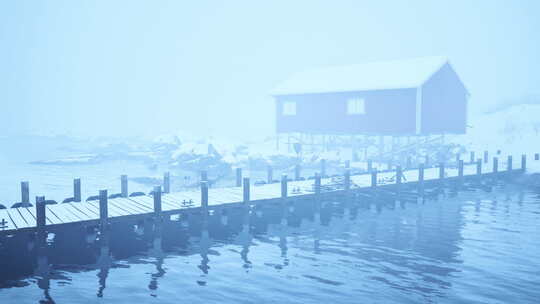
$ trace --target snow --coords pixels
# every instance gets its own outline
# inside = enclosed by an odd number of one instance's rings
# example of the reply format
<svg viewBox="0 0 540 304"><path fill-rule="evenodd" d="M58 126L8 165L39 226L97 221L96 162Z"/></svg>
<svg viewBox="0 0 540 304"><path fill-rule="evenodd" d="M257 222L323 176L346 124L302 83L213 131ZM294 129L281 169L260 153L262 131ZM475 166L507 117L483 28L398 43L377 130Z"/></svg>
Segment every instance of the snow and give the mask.
<svg viewBox="0 0 540 304"><path fill-rule="evenodd" d="M415 88L420 86L426 81L448 61L445 57L437 56L400 60L388 61L342 66L337 66L314 69L297 73L278 86L272 91L272 95L283 95L305 93L341 92L386 89L409 88Z"/></svg>
<svg viewBox="0 0 540 304"><path fill-rule="evenodd" d="M521 104L508 107L495 112L482 114L472 118L469 123L469 127L466 135L455 138L451 141L464 146L469 150L480 152L487 150L493 152L499 150L504 154L518 156L522 154L531 154L540 152L540 104Z"/></svg>

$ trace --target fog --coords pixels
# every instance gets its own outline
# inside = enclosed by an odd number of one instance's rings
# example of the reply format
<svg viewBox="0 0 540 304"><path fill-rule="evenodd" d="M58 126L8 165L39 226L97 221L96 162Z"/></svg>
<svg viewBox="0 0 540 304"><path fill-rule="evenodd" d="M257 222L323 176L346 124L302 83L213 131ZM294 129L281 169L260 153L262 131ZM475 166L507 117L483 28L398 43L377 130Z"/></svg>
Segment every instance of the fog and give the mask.
<svg viewBox="0 0 540 304"><path fill-rule="evenodd" d="M4 1L0 5L0 104L0 126L3 134L64 134L78 136L108 135L113 136L152 136L168 133L183 133L198 136L257 136L275 133L274 105L269 91L292 73L315 67L434 55L446 55L471 93L470 110L473 114L512 100L533 99L538 96L540 43L538 39L540 3L532 1L195 1Z"/></svg>

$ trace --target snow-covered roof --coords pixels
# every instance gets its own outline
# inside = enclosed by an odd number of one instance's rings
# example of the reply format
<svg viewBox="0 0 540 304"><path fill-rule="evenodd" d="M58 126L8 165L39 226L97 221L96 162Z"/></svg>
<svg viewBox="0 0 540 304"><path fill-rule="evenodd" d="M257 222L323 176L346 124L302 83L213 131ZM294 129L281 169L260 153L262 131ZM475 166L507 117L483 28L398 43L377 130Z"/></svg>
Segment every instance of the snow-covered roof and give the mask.
<svg viewBox="0 0 540 304"><path fill-rule="evenodd" d="M271 93L273 95L281 95L315 93L357 91L411 88L419 87L429 79L433 74L439 70L448 62L447 58L439 56L433 56L401 60L385 61L343 66L337 66L320 68L306 71L294 74L288 79L276 87Z"/></svg>

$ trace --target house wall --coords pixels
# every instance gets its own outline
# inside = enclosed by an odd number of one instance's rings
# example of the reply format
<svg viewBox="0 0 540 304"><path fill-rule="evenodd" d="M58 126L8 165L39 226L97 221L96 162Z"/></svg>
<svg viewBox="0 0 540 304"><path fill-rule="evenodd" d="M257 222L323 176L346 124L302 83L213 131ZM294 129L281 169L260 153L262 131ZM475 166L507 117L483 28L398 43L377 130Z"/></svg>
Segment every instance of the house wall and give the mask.
<svg viewBox="0 0 540 304"><path fill-rule="evenodd" d="M466 131L467 117L467 93L466 89L451 66L447 63L422 86L422 97L421 134L464 134Z"/></svg>
<svg viewBox="0 0 540 304"><path fill-rule="evenodd" d="M290 95L276 96L276 127L278 133L295 132L327 134L356 134L389 135L406 135L415 133L415 119L416 89L395 89L387 90L329 93ZM365 98L365 114L357 115L347 115L347 100L351 98ZM296 116L282 116L282 104L287 101L296 101Z"/></svg>

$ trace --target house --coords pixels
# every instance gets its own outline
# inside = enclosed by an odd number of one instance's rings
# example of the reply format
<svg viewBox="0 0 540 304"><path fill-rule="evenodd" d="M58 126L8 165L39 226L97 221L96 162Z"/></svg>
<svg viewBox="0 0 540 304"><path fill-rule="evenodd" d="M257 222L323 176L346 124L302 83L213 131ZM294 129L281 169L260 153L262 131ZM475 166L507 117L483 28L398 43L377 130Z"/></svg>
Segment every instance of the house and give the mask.
<svg viewBox="0 0 540 304"><path fill-rule="evenodd" d="M290 133L344 135L408 136L421 135L462 134L466 132L467 116L468 91L447 59L443 57L425 57L411 59L322 68L303 72L293 75L274 89L272 93L276 103L276 126L278 134Z"/></svg>

